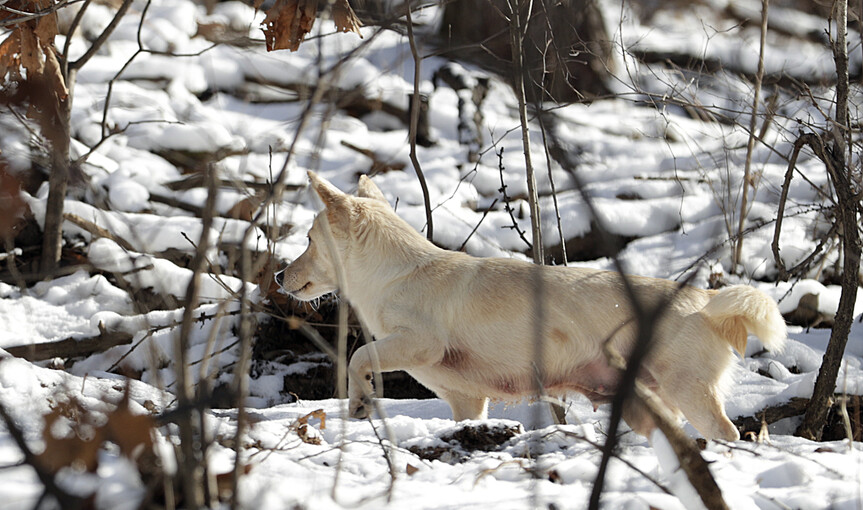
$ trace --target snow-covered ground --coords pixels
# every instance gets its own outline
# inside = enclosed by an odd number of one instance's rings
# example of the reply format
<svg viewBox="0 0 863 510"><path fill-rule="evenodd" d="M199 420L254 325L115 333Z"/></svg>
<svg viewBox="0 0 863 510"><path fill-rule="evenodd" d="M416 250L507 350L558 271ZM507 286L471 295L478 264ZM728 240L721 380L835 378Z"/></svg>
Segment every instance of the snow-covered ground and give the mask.
<svg viewBox="0 0 863 510"><path fill-rule="evenodd" d="M405 37L393 31L334 34L332 23L318 20L313 37L295 53L264 51L259 25L264 16L239 2L218 3L211 15L189 0L152 0L141 25L145 2L137 0L108 43L78 74L72 121L74 157L101 143L83 166L91 184L66 201L66 211L104 228L129 244L127 248L66 222L67 244L81 251L94 267L25 288L0 282L0 348L96 336L102 330L127 332L133 341L54 369L20 359L0 358L0 399L37 453L44 447L43 418L71 399L105 420L127 385L117 373L139 374L130 388L132 412L147 414L171 407L174 376L172 346L184 309L168 306L140 309L128 289L147 290L169 302L183 299L192 272L178 264L175 253L191 254L204 233L199 218L156 197L167 197L192 208L205 204L205 187L180 190L173 184L194 171L175 157L178 152L198 162L202 153L228 154L213 165L224 181L268 183L285 167L285 199L268 207L265 224L254 226L228 212L255 192L244 186L221 186L209 239L220 246L209 251L212 272L204 277L190 345L191 376L227 382L238 356L236 297L244 283L230 273L229 247L239 245L289 261L302 252L317 205L302 187L310 168L349 191L373 162L349 145L374 152L379 161L406 167L373 177L401 216L418 229L426 228L422 194L409 159L406 128L399 119L380 110L357 118L321 103L305 118L307 88L351 50L357 52L326 79L330 85L406 109L415 67ZM758 184L748 216L741 271L730 270L729 224L736 226L753 88L730 72L701 77L617 55L614 84L620 97L553 109L556 136L575 162L575 170L608 232L633 239L618 255L628 272L666 278L692 277L692 284L705 287L711 279L754 284L778 300L783 312L791 312L806 293L818 295L818 310L828 317L837 309L838 287L826 285L837 257L836 245L826 245L827 258L800 282L776 284L771 244L780 188L797 130L822 128L831 106L829 89L807 96L776 92L771 121L751 156ZM345 419L344 401L290 401L283 375L298 368L274 366L251 381L252 426L246 443L252 470L242 478L241 499L246 508L468 508L585 507L600 458L608 410L573 396L566 426L552 426L544 405L497 404L487 425L510 430L512 437L491 451L470 451L447 441L460 427L440 400L383 400L386 418L371 422ZM499 189L503 178L510 198L526 195L525 169L515 96L495 77L481 106L479 161L469 159L470 145L460 142L459 122L473 117L471 91L432 85L433 74L448 64L470 84L488 73L435 57L422 61L421 89L429 95L432 147L417 147L433 205L435 242L479 256L527 257L527 246L514 229ZM863 504L863 450L858 442L815 443L793 437L794 420L776 422L764 442L709 443L703 453L731 508L860 508ZM648 23L620 2L600 1L615 42L637 50L690 51L754 75L757 62L757 27L714 17L726 7L758 14L760 3L713 0L688 9L659 9ZM754 339L733 372L726 408L730 417L749 416L767 406L810 395L830 331L792 326L785 352L764 354ZM607 508L696 508L693 497L663 440L624 434L618 460L612 461L603 502ZM829 188L822 163L804 151L799 160L780 240L786 267L808 256L829 226L821 208ZM587 234L595 223L571 173L557 164L547 173L540 125L530 124L531 150L536 165L546 245L560 244L556 208L549 194L554 180L562 234L568 240ZM81 495L95 491L99 508L136 508L145 490L133 464L111 447L101 450L95 475L67 469L59 481ZM799 77L829 75L833 62L825 45L777 36L768 41L767 72ZM4 508L32 508L43 487L6 430L0 431L0 491ZM27 172L39 149L14 117L1 113L0 146L12 172ZM230 472L234 455L221 439L234 437L236 410L211 411L209 425L217 439L211 450L211 473ZM839 391L863 395L863 327L855 322L840 376ZM813 15L775 7L770 23L824 31L827 23ZM215 24L258 43L215 45L199 34L199 27ZM87 10L80 33L93 34L110 21L111 9L98 3ZM170 471L172 428L162 427L156 449ZM24 197L37 220L43 219L47 186ZM712 122L689 116L680 99L734 122ZM522 229L531 236L524 199L511 202ZM318 409L325 411L325 426L313 417L300 438L297 420ZM429 7L414 18L433 25L439 12ZM79 36L70 41L73 54L84 53L88 40ZM860 66L859 36L853 33L852 68ZM610 269L609 258L571 262ZM265 299L254 284L244 284L255 304ZM67 24L80 3L60 11ZM110 82L111 98L103 131L102 120ZM286 234L270 239L268 226Z"/></svg>

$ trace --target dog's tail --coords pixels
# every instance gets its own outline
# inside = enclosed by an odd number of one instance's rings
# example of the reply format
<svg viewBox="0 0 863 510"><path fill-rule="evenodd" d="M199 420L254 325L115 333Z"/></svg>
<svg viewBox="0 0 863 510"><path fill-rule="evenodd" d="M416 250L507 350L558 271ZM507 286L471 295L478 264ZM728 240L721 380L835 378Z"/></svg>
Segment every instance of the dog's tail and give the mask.
<svg viewBox="0 0 863 510"><path fill-rule="evenodd" d="M785 322L775 301L762 292L748 285L737 285L724 288L714 295L701 311L726 341L742 356L745 351L748 333L752 333L759 338L764 346L773 351L779 351L783 348L787 334Z"/></svg>

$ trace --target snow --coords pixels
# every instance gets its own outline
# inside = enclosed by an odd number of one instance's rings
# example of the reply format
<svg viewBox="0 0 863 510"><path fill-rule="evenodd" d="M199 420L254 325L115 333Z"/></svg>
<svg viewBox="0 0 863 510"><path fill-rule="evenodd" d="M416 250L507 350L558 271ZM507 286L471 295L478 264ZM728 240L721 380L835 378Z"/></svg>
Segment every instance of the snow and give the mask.
<svg viewBox="0 0 863 510"><path fill-rule="evenodd" d="M98 321L94 324L90 317L103 313L129 313L133 309L129 295L112 285L101 275L91 276L84 271L79 271L72 275L37 284L23 294L18 289L5 284L0 289L3 305L0 311L0 347L46 342L66 338L81 338L98 334ZM39 317L38 321L21 320L27 317Z"/></svg>
<svg viewBox="0 0 863 510"><path fill-rule="evenodd" d="M221 2L209 13L191 0L137 1L103 49L79 71L72 117L74 158L99 145L82 166L91 183L68 197L64 210L112 234L103 238L68 220L65 224L66 246L80 248L92 267L26 287L0 282L0 401L36 452L44 448L44 417L61 403L75 400L103 420L127 390L134 414L160 413L175 404L174 352L192 273L175 260L193 256L202 237L210 247L188 338L192 383L230 384L239 355L239 295L243 290L255 307L265 299L257 286L231 275L228 248L241 247L289 261L301 254L318 205L305 189L306 170L313 169L347 192L356 188L356 174L369 172L371 160L341 142L373 151L380 161L406 168L372 177L399 214L419 231L427 228L422 191L411 166L404 122L381 109L358 118L320 104L303 119L309 90L351 50L356 56L327 78L336 87L405 109L413 86L413 63L405 36L393 31L335 35L332 23L322 19L298 52L265 52L260 42L261 13L240 2ZM760 182L748 215L741 276L730 269L729 225L736 225L753 87L730 72L700 77L617 54L618 97L557 108L555 133L575 164L575 175L555 164L548 178L539 124L529 126L546 245L558 245L558 215L565 240L586 235L597 222L618 236L634 237L618 255L628 272L707 285L711 277L753 284L777 300L783 313L794 311L805 296L814 294L822 317L834 315L841 294L830 271L839 257L836 246L825 246L826 259L796 282L777 282L771 247L776 209L792 143L801 128L824 125L833 92L821 89L813 98L784 95L752 158ZM380 400L385 416L362 422L346 418L346 403L337 399L290 402L285 377L306 375L321 360L308 358L255 375L247 401L252 423L243 453L252 467L239 486L244 508L585 508L597 470L610 411L575 395L566 401L568 425L553 425L545 404L494 403L487 423L456 424L442 400ZM421 90L429 96L433 146L416 148L429 188L437 244L476 255L527 258L528 252L501 200L502 180L519 225L530 242L524 161L514 94L499 79L492 79L481 110L480 147L461 144L459 123L473 116L471 93L433 85L432 76L447 61L430 56L423 61ZM795 418L771 424L764 442L709 442L702 453L730 508L860 508L863 449L858 441L816 443L793 436ZM756 72L758 28L713 16L716 7L758 20L761 3L715 0L683 9L658 9L648 22L624 2L599 1L618 49L665 52L699 48L699 54L745 73ZM783 353L765 353L755 338L728 375L726 411L734 419L811 393L831 331L793 326ZM611 462L602 504L607 508L697 509L700 504L661 433L647 439L625 429L618 454ZM829 183L822 163L804 150L792 183L780 240L782 262L790 268L812 253L829 224L821 210ZM212 152L221 155L211 166L224 182L269 185L284 166L288 192L265 210L266 225L224 216L256 190L224 186L219 191L209 232L193 214L153 199L167 196L192 208L206 205L206 189L173 188ZM96 508L136 508L145 490L135 464L111 446L101 449L96 473L64 470L58 481L74 493L93 494ZM68 362L64 371L4 355L4 348L96 336L103 330L132 334L132 343ZM766 70L795 78L830 75L834 66L828 49L815 38L805 41L771 33ZM5 508L33 508L43 488L5 428L0 432L0 494ZM11 174L23 175L40 151L20 122L0 111L0 145ZM863 395L863 324L855 320L840 372L838 391ZM517 429L498 449L469 451L446 439L466 425ZM70 44L78 57L113 16L109 6L92 4ZM814 14L771 6L770 25L819 35L828 27ZM198 35L199 24L223 23L234 35L258 40L249 46L215 45ZM208 428L221 439L234 437L236 409L208 410ZM174 427L160 426L154 440L163 470L174 472ZM208 460L211 473L228 474L235 458L226 441L215 441ZM685 99L737 123L706 122L689 115L668 97ZM47 186L23 196L38 222L44 222ZM326 414L326 427L312 417L303 442L296 421L319 409ZM453 66L471 85L489 74L463 63ZM161 303L144 308L129 293L158 295ZM61 27L70 25L80 3L59 10ZM440 10L428 6L414 20L433 25ZM569 262L608 270L611 259ZM443 449L436 461L417 455L422 449ZM599 216L592 218L580 183ZM549 195L553 181L558 193L556 207ZM860 64L860 51L852 53L852 69ZM478 162L467 159L478 148Z"/></svg>

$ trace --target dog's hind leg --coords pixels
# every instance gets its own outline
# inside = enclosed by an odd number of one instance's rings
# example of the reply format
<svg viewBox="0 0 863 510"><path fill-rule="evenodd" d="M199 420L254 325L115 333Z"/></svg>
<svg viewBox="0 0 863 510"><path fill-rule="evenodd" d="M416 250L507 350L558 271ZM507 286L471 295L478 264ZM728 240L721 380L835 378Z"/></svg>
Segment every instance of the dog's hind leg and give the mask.
<svg viewBox="0 0 863 510"><path fill-rule="evenodd" d="M690 380L688 381L680 381L677 386L676 401L687 420L707 439L724 439L730 441L734 441L740 438L739 432L724 412L722 401L718 389L702 380Z"/></svg>
<svg viewBox="0 0 863 510"><path fill-rule="evenodd" d="M656 422L646 405L639 398L631 398L624 404L623 418L633 431L645 437L650 438L651 433L657 426ZM669 413L677 419L673 424L680 424L681 413L677 407L671 402L663 390L659 387L651 385L649 387L662 405L666 408Z"/></svg>

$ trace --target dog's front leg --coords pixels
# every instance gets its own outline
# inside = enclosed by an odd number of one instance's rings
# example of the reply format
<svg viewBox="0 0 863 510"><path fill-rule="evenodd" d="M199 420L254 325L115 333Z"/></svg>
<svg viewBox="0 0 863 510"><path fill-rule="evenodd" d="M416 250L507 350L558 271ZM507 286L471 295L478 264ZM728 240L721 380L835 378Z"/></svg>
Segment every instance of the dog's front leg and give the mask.
<svg viewBox="0 0 863 510"><path fill-rule="evenodd" d="M350 361L348 374L349 378L348 388L349 406L349 416L353 418L363 419L369 416L371 412L371 399L374 394L374 389L372 384L373 372L372 374L371 363L362 363L358 360L365 359L370 359L369 345L363 345L355 352Z"/></svg>
<svg viewBox="0 0 863 510"><path fill-rule="evenodd" d="M373 370L378 369L382 372L410 369L430 365L440 360L445 349L442 343L410 331L401 331L360 347L350 359L348 395L349 399L349 416L360 419L368 417L371 412L371 398L375 395L372 384ZM376 356L379 367L375 367L374 360Z"/></svg>

